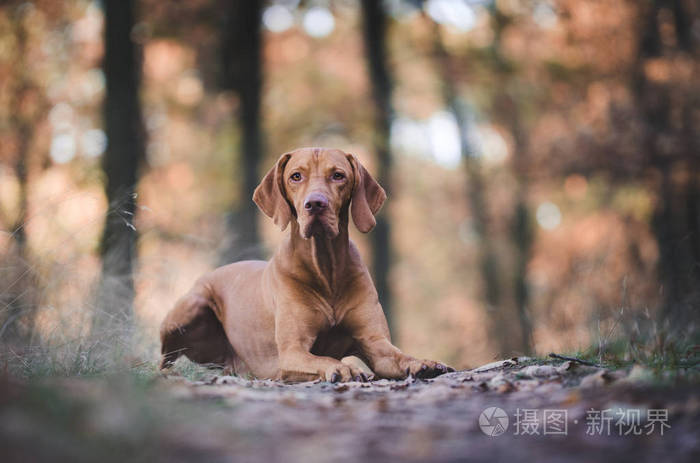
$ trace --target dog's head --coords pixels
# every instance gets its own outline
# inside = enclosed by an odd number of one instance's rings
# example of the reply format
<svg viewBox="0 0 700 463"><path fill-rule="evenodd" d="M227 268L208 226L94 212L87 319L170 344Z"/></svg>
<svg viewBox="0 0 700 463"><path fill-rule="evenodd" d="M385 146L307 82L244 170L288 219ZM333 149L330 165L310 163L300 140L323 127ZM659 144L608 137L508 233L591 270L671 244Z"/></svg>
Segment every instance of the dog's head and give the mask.
<svg viewBox="0 0 700 463"><path fill-rule="evenodd" d="M303 148L282 155L274 166L270 169L254 192L253 199L260 209L284 231L291 220L297 220L302 238L307 239L314 235L323 235L335 237L339 234L340 214L349 204L351 214L356 227L363 233L369 232L376 224L374 216L381 207L386 197L384 190L360 163L355 156L336 149L310 148Z"/></svg>

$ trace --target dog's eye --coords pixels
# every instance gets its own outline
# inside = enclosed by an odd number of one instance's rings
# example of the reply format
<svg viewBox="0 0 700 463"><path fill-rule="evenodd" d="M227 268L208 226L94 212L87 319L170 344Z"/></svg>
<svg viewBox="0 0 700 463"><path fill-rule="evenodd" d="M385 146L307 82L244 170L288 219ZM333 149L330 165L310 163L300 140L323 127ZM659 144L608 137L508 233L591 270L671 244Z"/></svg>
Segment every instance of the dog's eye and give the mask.
<svg viewBox="0 0 700 463"><path fill-rule="evenodd" d="M343 180L345 177L346 176L342 173L340 172L336 172L332 175L332 179L335 180Z"/></svg>
<svg viewBox="0 0 700 463"><path fill-rule="evenodd" d="M299 172L295 172L290 176L290 180L294 182L298 182L301 181L302 177L300 173Z"/></svg>

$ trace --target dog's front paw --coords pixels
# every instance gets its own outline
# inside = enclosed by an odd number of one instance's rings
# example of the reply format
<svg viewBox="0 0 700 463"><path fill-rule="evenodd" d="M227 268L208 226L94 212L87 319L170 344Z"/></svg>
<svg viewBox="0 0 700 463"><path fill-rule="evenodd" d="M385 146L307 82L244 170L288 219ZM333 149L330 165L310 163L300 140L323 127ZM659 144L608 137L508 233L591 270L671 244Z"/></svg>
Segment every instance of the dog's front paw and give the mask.
<svg viewBox="0 0 700 463"><path fill-rule="evenodd" d="M406 377L411 376L422 379L431 378L450 372L455 372L454 368L445 365L441 363L429 360L420 360L411 358L401 362L401 368L405 373Z"/></svg>
<svg viewBox="0 0 700 463"><path fill-rule="evenodd" d="M361 369L354 366L339 362L339 363L326 369L324 376L325 381L329 381L333 383L342 382L349 382L351 381L364 382L368 381L368 377Z"/></svg>

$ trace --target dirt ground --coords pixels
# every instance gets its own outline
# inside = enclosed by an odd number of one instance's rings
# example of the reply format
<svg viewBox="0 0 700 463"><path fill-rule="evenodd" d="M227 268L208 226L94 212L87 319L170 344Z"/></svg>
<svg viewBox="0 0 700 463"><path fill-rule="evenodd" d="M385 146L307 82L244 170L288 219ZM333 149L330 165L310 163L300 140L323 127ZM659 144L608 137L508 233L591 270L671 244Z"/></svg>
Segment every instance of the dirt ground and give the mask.
<svg viewBox="0 0 700 463"><path fill-rule="evenodd" d="M107 378L47 380L37 384L26 384L0 378L0 443L1 461L203 461L268 462L501 461L700 461L700 394L696 384L684 381L663 385L642 367L612 370L559 361L537 361L520 358L487 365L476 369L455 372L430 380L379 381L341 384L319 382L290 385L213 374L198 382L175 376L136 380L117 376Z"/></svg>

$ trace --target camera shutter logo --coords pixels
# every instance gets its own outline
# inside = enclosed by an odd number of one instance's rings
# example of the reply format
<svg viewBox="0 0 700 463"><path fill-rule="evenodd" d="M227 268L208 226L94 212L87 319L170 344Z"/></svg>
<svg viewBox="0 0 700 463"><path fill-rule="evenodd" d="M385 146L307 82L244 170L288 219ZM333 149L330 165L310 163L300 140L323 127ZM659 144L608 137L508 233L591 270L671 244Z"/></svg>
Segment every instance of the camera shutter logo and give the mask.
<svg viewBox="0 0 700 463"><path fill-rule="evenodd" d="M507 430L509 423L509 417L503 409L496 407L489 407L482 412L479 417L479 426L482 431L485 434L491 437L501 436Z"/></svg>

